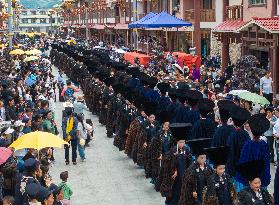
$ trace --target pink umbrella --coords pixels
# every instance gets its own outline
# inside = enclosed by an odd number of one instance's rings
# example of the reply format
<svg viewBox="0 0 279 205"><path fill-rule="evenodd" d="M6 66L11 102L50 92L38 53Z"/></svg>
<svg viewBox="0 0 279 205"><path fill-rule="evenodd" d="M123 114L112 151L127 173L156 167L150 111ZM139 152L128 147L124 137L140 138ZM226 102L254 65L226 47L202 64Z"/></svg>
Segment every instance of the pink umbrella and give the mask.
<svg viewBox="0 0 279 205"><path fill-rule="evenodd" d="M4 164L12 154L12 150L8 148L4 147L0 147L0 165Z"/></svg>

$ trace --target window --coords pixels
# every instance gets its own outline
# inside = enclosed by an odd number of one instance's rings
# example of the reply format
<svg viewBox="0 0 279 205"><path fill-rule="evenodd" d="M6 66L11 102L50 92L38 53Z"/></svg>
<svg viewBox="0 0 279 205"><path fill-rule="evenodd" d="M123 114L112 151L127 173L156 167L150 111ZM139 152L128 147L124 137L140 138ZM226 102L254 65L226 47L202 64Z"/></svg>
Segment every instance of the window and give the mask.
<svg viewBox="0 0 279 205"><path fill-rule="evenodd" d="M25 24L29 23L28 22L28 19L22 19L22 23Z"/></svg>
<svg viewBox="0 0 279 205"><path fill-rule="evenodd" d="M46 11L40 11L41 16L42 15L46 15Z"/></svg>
<svg viewBox="0 0 279 205"><path fill-rule="evenodd" d="M250 0L250 5L265 5L267 2L267 0Z"/></svg>
<svg viewBox="0 0 279 205"><path fill-rule="evenodd" d="M36 15L36 11L31 11L32 16L33 15Z"/></svg>
<svg viewBox="0 0 279 205"><path fill-rule="evenodd" d="M31 19L31 23L36 23L36 20L38 19Z"/></svg>
<svg viewBox="0 0 279 205"><path fill-rule="evenodd" d="M55 18L52 18L52 23L55 23Z"/></svg>
<svg viewBox="0 0 279 205"><path fill-rule="evenodd" d="M46 23L46 19L44 18L45 19L40 19L40 23Z"/></svg>
<svg viewBox="0 0 279 205"><path fill-rule="evenodd" d="M27 11L23 11L22 10L21 15L27 15Z"/></svg>

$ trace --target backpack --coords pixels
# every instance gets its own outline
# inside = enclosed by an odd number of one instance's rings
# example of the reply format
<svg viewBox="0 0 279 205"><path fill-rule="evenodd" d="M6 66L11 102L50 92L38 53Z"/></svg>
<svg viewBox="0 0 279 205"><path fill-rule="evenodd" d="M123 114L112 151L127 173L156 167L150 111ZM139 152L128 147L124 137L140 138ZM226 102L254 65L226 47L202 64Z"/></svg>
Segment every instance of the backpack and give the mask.
<svg viewBox="0 0 279 205"><path fill-rule="evenodd" d="M74 93L74 90L71 88L67 88L65 92L65 98L68 99L72 97Z"/></svg>

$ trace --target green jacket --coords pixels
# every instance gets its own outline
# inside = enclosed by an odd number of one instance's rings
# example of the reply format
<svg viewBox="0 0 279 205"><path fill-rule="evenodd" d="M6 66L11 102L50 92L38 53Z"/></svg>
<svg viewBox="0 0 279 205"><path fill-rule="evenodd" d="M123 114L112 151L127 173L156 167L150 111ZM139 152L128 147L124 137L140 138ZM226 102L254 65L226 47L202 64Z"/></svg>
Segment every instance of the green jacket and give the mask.
<svg viewBox="0 0 279 205"><path fill-rule="evenodd" d="M66 199L70 200L71 195L72 197L73 192L70 186L67 182L60 182L58 185L59 189L61 186L64 193L64 199Z"/></svg>

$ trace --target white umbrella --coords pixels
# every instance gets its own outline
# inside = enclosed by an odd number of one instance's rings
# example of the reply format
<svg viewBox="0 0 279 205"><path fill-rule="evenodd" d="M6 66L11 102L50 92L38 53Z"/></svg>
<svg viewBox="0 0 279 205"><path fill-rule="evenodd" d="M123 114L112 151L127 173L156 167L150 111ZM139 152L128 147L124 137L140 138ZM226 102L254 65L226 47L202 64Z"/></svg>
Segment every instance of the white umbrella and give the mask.
<svg viewBox="0 0 279 205"><path fill-rule="evenodd" d="M234 95L238 95L242 93L247 93L250 91L244 90L233 90L229 92L229 94Z"/></svg>
<svg viewBox="0 0 279 205"><path fill-rule="evenodd" d="M184 72L180 65L176 64L172 64L183 73L184 73Z"/></svg>
<svg viewBox="0 0 279 205"><path fill-rule="evenodd" d="M127 52L122 49L118 49L114 51L117 53L123 54Z"/></svg>

